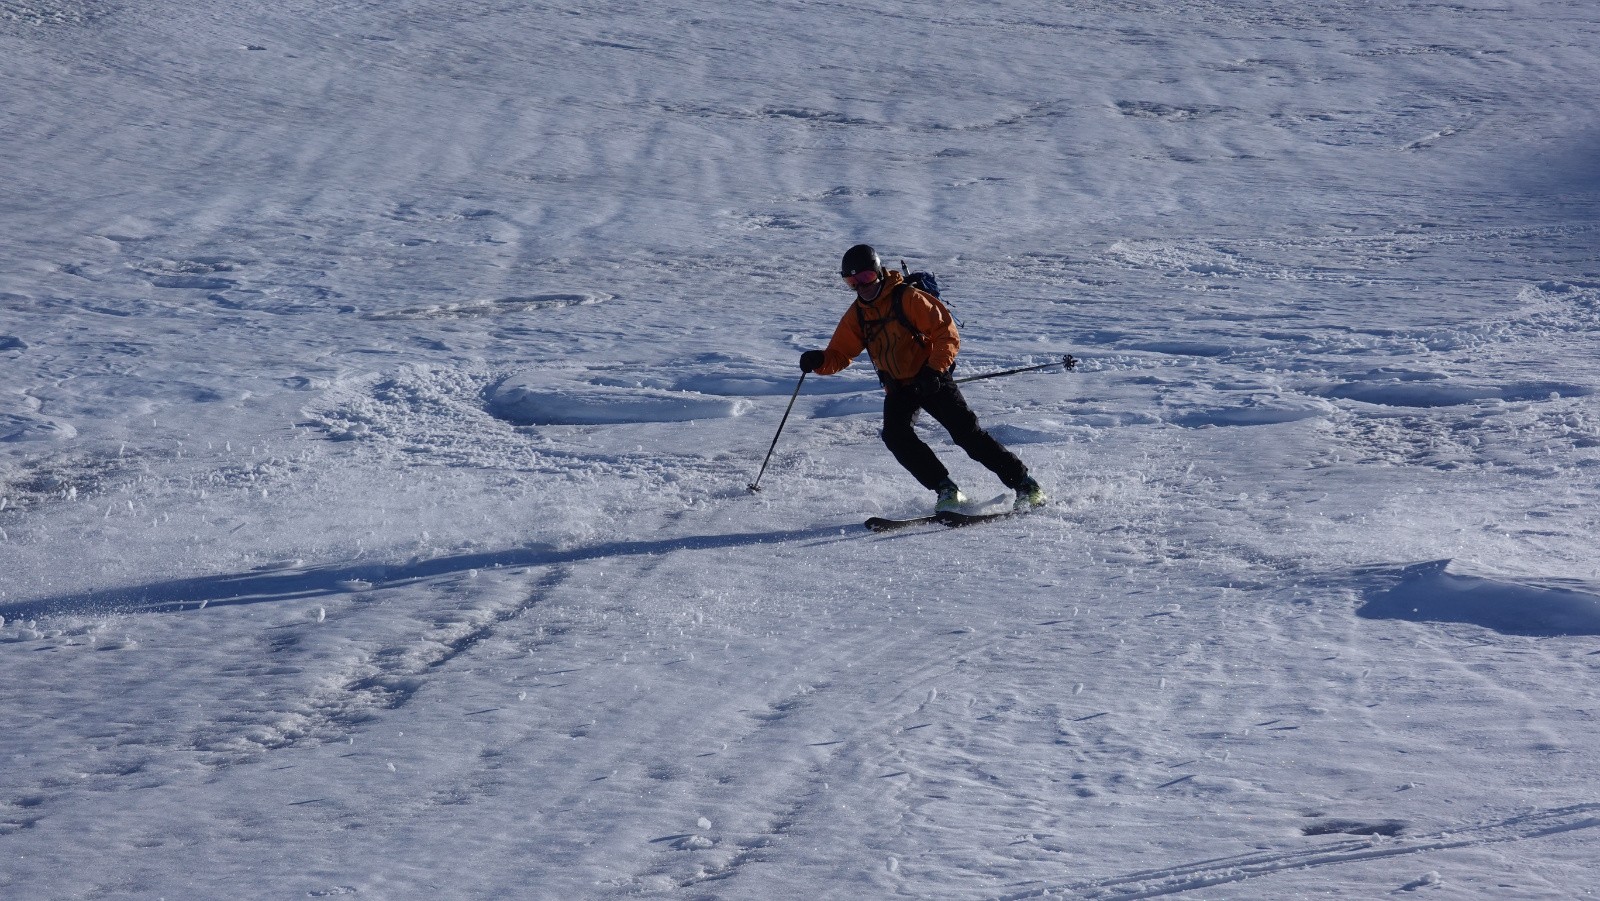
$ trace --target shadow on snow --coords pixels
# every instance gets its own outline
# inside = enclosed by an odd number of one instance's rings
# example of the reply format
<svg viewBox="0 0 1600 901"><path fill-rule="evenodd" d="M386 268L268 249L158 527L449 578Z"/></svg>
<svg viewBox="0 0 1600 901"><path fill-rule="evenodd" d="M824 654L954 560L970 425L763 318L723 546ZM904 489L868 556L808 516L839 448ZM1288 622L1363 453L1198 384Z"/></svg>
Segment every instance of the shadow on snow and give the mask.
<svg viewBox="0 0 1600 901"><path fill-rule="evenodd" d="M705 551L838 537L840 526L807 529L608 543L562 551L546 545L439 557L396 564L356 562L311 567L258 570L237 574L201 576L52 597L0 606L0 615L8 620L70 614L173 612L207 607L304 599L403 586L453 574L509 567L543 567L610 558L653 555L681 551Z"/></svg>

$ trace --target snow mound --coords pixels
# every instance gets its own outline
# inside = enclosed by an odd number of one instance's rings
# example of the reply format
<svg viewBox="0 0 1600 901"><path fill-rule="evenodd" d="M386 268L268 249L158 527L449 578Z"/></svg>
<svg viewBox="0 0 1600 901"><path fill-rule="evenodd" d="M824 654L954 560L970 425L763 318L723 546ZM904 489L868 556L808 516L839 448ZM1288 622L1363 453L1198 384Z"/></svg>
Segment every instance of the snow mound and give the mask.
<svg viewBox="0 0 1600 901"><path fill-rule="evenodd" d="M1590 396L1595 389L1582 385L1548 382L1524 382L1501 386L1465 384L1443 381L1422 381L1407 379L1394 379L1383 381L1361 381L1323 388L1318 393L1326 397L1391 407L1434 408L1460 406L1489 401L1521 402L1566 397Z"/></svg>
<svg viewBox="0 0 1600 901"><path fill-rule="evenodd" d="M34 415L22 414L0 413L0 442L47 441L70 439L77 435L76 429L69 424Z"/></svg>
<svg viewBox="0 0 1600 901"><path fill-rule="evenodd" d="M794 388L794 379L735 374L714 374L710 375L685 377L673 385L673 390L713 395L743 397L768 396L787 396Z"/></svg>
<svg viewBox="0 0 1600 901"><path fill-rule="evenodd" d="M1051 420L1041 420L1030 426L1024 426L1011 423L1001 423L987 429L996 439L1007 445L1067 443L1072 440L1073 430L1059 422Z"/></svg>
<svg viewBox="0 0 1600 901"><path fill-rule="evenodd" d="M671 366L653 366L642 368L632 364L586 367L581 370L567 370L566 378L581 378L588 383L634 390L642 388L739 398L788 397L795 391L799 373L788 359L777 363L767 358L756 358L715 352L689 356ZM843 378L839 379L813 379L804 385L803 396L856 393L869 383L876 389L876 383L858 379Z"/></svg>
<svg viewBox="0 0 1600 901"><path fill-rule="evenodd" d="M1214 341L1204 341L1164 340L1154 341L1132 342L1125 345L1127 349L1174 356L1189 356L1207 358L1225 357L1234 354L1238 348L1229 343Z"/></svg>
<svg viewBox="0 0 1600 901"><path fill-rule="evenodd" d="M709 396L696 392L595 385L552 384L543 376L513 376L492 389L487 395L487 411L497 418L519 425L588 425L679 422L736 417L746 412L752 404L747 400Z"/></svg>
<svg viewBox="0 0 1600 901"><path fill-rule="evenodd" d="M1173 424L1188 428L1271 425L1327 417L1334 412L1333 406L1325 401L1286 399L1251 399L1236 406L1210 408L1177 415L1170 420Z"/></svg>
<svg viewBox="0 0 1600 901"><path fill-rule="evenodd" d="M813 414L817 418L831 418L880 412L883 407L883 399L881 393L862 392L858 394L832 399L818 404Z"/></svg>
<svg viewBox="0 0 1600 901"><path fill-rule="evenodd" d="M1600 596L1588 586L1576 584L1519 582L1466 572L1451 560L1414 565L1401 571L1401 582L1388 590L1370 595L1366 604L1357 611L1362 618L1473 624L1508 635L1540 636L1600 635Z"/></svg>

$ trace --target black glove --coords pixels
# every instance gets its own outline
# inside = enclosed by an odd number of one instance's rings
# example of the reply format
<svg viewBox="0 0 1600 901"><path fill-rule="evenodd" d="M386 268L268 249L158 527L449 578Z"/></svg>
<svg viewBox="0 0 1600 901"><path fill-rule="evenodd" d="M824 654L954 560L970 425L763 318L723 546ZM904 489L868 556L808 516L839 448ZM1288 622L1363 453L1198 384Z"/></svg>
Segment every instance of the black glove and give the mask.
<svg viewBox="0 0 1600 901"><path fill-rule="evenodd" d="M912 387L920 396L927 397L932 395L941 389L947 377L946 373L940 372L928 366L924 366L912 380Z"/></svg>
<svg viewBox="0 0 1600 901"><path fill-rule="evenodd" d="M801 354L799 364L800 368L803 373L810 373L816 370L823 364L825 356L824 351L815 349L806 351Z"/></svg>

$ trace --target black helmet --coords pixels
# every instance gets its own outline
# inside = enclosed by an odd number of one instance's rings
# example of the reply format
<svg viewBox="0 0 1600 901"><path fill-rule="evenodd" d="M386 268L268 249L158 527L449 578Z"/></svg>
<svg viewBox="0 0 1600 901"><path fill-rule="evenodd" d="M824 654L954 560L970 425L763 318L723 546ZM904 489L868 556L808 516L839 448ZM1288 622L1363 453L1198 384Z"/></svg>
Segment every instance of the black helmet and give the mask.
<svg viewBox="0 0 1600 901"><path fill-rule="evenodd" d="M875 271L881 271L882 267L880 259L874 248L865 244L859 244L852 247L844 254L841 266L841 276L848 277L859 272L870 270Z"/></svg>

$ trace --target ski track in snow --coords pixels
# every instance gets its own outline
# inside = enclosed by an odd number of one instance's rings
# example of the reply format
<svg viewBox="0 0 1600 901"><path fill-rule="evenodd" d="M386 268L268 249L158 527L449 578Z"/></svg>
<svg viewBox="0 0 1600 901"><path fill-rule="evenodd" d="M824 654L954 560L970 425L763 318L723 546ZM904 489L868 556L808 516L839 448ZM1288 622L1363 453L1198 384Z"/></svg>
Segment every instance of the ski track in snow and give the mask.
<svg viewBox="0 0 1600 901"><path fill-rule="evenodd" d="M1410 837L1404 841L1356 840L1289 852L1250 854L1131 874L1111 879L1000 896L1005 901L1020 901L1027 898L1060 897L1119 901L1170 896L1294 870L1303 870L1434 852L1532 840L1600 826L1600 804L1583 804L1545 811L1535 811L1492 823L1469 826L1427 836Z"/></svg>

